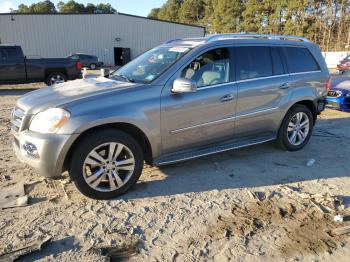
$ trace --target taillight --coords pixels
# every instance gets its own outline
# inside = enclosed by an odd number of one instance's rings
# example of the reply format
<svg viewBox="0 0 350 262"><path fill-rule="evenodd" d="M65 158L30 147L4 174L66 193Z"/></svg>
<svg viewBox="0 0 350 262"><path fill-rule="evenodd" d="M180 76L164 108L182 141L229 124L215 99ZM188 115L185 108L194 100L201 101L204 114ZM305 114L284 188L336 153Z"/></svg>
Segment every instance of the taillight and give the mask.
<svg viewBox="0 0 350 262"><path fill-rule="evenodd" d="M327 92L330 90L331 86L331 77L328 77L328 78L325 84L325 88Z"/></svg>
<svg viewBox="0 0 350 262"><path fill-rule="evenodd" d="M80 61L77 61L76 64L76 69L79 71L81 71L82 67L82 65Z"/></svg>

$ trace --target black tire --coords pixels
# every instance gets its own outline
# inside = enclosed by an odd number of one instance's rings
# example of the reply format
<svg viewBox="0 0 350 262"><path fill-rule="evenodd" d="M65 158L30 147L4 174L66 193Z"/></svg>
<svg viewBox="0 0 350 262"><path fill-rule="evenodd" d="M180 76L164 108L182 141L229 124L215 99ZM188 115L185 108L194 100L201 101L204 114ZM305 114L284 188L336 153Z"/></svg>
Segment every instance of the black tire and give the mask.
<svg viewBox="0 0 350 262"><path fill-rule="evenodd" d="M96 64L92 63L93 64L89 64L91 65L89 66L91 70L95 70L97 68Z"/></svg>
<svg viewBox="0 0 350 262"><path fill-rule="evenodd" d="M117 197L124 193L137 182L142 172L144 157L140 146L133 137L121 131L112 128L99 131L86 136L79 142L71 156L69 167L69 174L79 191L87 197L95 199L109 199ZM132 153L135 161L134 164L134 169L130 178L124 185L112 191L102 192L93 188L85 181L83 169L85 160L91 151L100 145L110 142L116 142L125 145Z"/></svg>
<svg viewBox="0 0 350 262"><path fill-rule="evenodd" d="M54 72L49 74L48 74L45 80L45 83L49 86L55 84L52 81L54 78L62 80L59 82L66 82L67 80L67 76L64 74L60 72Z"/></svg>
<svg viewBox="0 0 350 262"><path fill-rule="evenodd" d="M292 151L296 151L302 149L308 142L309 141L312 134L314 121L313 116L311 112L306 106L299 104L297 104L292 107L287 113L280 127L278 134L277 142L279 146L280 147L285 150ZM307 135L304 141L298 145L295 145L290 142L288 138L288 126L292 119L297 113L306 113L304 114L308 117L309 123L309 130Z"/></svg>

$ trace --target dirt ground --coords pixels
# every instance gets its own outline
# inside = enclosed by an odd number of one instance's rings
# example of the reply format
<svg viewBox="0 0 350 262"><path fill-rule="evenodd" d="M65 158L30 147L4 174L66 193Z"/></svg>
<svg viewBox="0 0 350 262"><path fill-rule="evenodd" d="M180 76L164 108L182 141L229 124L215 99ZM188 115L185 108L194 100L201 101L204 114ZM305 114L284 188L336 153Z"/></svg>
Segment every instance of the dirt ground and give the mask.
<svg viewBox="0 0 350 262"><path fill-rule="evenodd" d="M118 199L106 201L96 201L83 197L68 180L49 182L40 177L36 171L18 161L12 153L9 114L22 90L0 91L0 192L18 184L24 183L26 192L29 196L29 206L0 210L0 256L42 239L51 238L40 250L21 257L18 261L105 261L109 256L115 261L332 261L348 261L350 253L350 234L336 235L333 230L338 227L349 226L350 222L333 222L334 214L350 214L350 167L349 163L350 135L350 114L327 110L320 116L310 143L300 152L283 152L271 143L223 153L160 168L146 168L140 180L132 190ZM317 160L312 166L306 166L309 159Z"/></svg>

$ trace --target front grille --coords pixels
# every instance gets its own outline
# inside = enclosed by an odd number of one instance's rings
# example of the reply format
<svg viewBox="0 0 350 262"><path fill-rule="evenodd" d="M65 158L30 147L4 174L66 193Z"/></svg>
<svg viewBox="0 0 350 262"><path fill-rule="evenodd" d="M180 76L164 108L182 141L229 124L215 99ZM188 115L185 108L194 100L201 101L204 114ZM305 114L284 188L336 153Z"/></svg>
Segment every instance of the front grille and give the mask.
<svg viewBox="0 0 350 262"><path fill-rule="evenodd" d="M24 116L25 115L23 110L19 108L15 108L12 112L11 117L11 129L16 132L20 131L23 122Z"/></svg>
<svg viewBox="0 0 350 262"><path fill-rule="evenodd" d="M342 96L342 92L338 90L332 90L328 91L327 97L328 96L329 97L338 97Z"/></svg>

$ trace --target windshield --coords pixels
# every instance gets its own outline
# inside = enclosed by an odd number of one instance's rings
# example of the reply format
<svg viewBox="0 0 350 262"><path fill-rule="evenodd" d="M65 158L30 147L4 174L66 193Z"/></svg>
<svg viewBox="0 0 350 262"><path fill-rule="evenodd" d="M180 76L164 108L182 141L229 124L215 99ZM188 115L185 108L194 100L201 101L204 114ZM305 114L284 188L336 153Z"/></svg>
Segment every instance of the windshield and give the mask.
<svg viewBox="0 0 350 262"><path fill-rule="evenodd" d="M190 50L190 48L181 46L175 47L164 46L160 46L150 50L141 55L129 63L118 70L111 73L110 78L124 81L140 83L149 83L161 75L164 71L178 60Z"/></svg>

